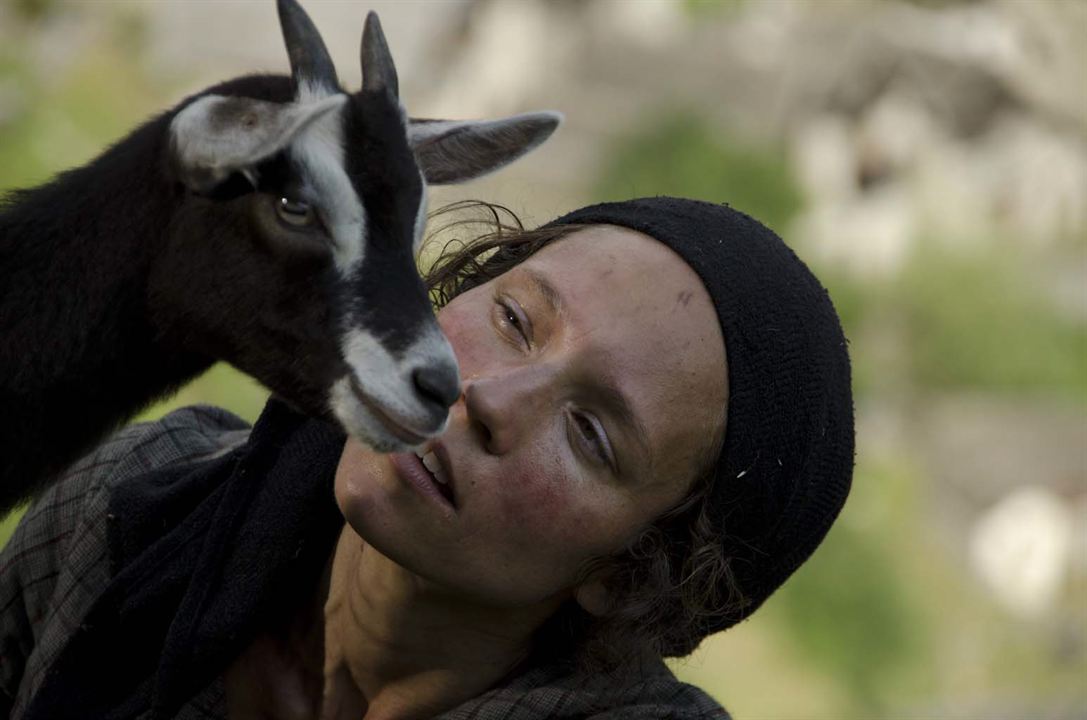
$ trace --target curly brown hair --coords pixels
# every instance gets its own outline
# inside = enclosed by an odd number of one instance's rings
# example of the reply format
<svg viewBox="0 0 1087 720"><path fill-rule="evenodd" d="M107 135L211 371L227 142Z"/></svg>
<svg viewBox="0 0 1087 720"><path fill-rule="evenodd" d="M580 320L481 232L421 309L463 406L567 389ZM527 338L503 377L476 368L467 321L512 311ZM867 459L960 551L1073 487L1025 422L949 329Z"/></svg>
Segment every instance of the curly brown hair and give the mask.
<svg viewBox="0 0 1087 720"><path fill-rule="evenodd" d="M592 618L571 600L540 633L541 642L556 653L561 645L572 649L579 668L589 672L611 671L639 658L681 656L693 651L705 635L710 618L739 617L746 602L737 584L723 546L720 527L712 521L708 503L716 479L715 471L724 436L725 415L724 408L686 497L655 520L618 553L589 560L581 570L582 581L592 576L603 578L611 602L606 614ZM423 276L437 306L442 307L459 294L499 276L544 247L585 227L581 225L560 225L527 230L513 211L499 205L478 201L465 201L445 206L431 214L431 218L454 216L430 232L428 242L445 235L439 256ZM467 232L469 240L459 238Z"/></svg>

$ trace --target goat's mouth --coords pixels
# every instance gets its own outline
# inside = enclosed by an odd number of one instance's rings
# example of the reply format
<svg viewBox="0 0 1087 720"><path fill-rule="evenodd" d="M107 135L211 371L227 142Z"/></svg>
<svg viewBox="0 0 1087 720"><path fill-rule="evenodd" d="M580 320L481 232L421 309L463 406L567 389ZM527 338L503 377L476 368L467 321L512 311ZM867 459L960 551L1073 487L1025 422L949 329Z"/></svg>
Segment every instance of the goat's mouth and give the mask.
<svg viewBox="0 0 1087 720"><path fill-rule="evenodd" d="M352 372L349 376L349 386L354 396L366 409L387 431L401 442L409 446L417 446L422 444L429 436L409 427L402 421L394 416L377 401L365 392L365 391Z"/></svg>

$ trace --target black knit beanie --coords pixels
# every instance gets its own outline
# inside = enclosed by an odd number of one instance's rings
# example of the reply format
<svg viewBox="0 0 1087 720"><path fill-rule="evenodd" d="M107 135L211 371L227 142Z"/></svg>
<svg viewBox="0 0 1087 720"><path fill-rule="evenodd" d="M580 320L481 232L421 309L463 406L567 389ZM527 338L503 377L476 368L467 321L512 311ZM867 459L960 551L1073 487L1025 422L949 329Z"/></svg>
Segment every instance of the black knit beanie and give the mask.
<svg viewBox="0 0 1087 720"><path fill-rule="evenodd" d="M745 603L741 609L706 621L702 636L730 626L750 615L808 558L822 540L845 502L851 484L854 450L854 425L849 362L845 338L829 295L809 270L776 234L755 219L726 206L665 196L589 206L566 215L548 224L613 224L648 234L676 251L699 275L715 305L726 345L729 391L724 445L716 466L710 506Z"/></svg>

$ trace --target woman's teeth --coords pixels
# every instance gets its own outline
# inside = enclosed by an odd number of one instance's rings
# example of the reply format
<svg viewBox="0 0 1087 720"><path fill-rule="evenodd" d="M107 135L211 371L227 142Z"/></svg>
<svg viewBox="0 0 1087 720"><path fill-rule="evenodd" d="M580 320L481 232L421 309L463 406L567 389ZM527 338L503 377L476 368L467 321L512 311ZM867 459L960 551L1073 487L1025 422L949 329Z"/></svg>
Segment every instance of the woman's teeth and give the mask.
<svg viewBox="0 0 1087 720"><path fill-rule="evenodd" d="M416 455L420 458L424 466L434 477L437 482L444 485L447 481L440 463L434 452L429 451L424 454L416 451Z"/></svg>

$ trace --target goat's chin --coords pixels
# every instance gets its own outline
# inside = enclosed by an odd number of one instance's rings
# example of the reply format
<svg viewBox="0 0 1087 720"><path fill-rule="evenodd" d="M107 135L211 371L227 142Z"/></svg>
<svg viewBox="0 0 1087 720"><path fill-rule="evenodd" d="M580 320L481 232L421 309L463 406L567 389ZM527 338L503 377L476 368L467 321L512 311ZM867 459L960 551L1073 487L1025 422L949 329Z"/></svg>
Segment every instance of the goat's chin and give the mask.
<svg viewBox="0 0 1087 720"><path fill-rule="evenodd" d="M372 450L379 453L396 453L409 452L413 450L414 446L407 445L398 440L385 435L379 436L368 429L358 428L347 430L348 434L361 442Z"/></svg>
<svg viewBox="0 0 1087 720"><path fill-rule="evenodd" d="M376 401L369 399L357 384L345 377L334 383L330 395L330 404L333 414L347 433L379 453L408 452L421 445L438 432L421 433L406 428L384 413ZM445 422L437 431L444 430Z"/></svg>

